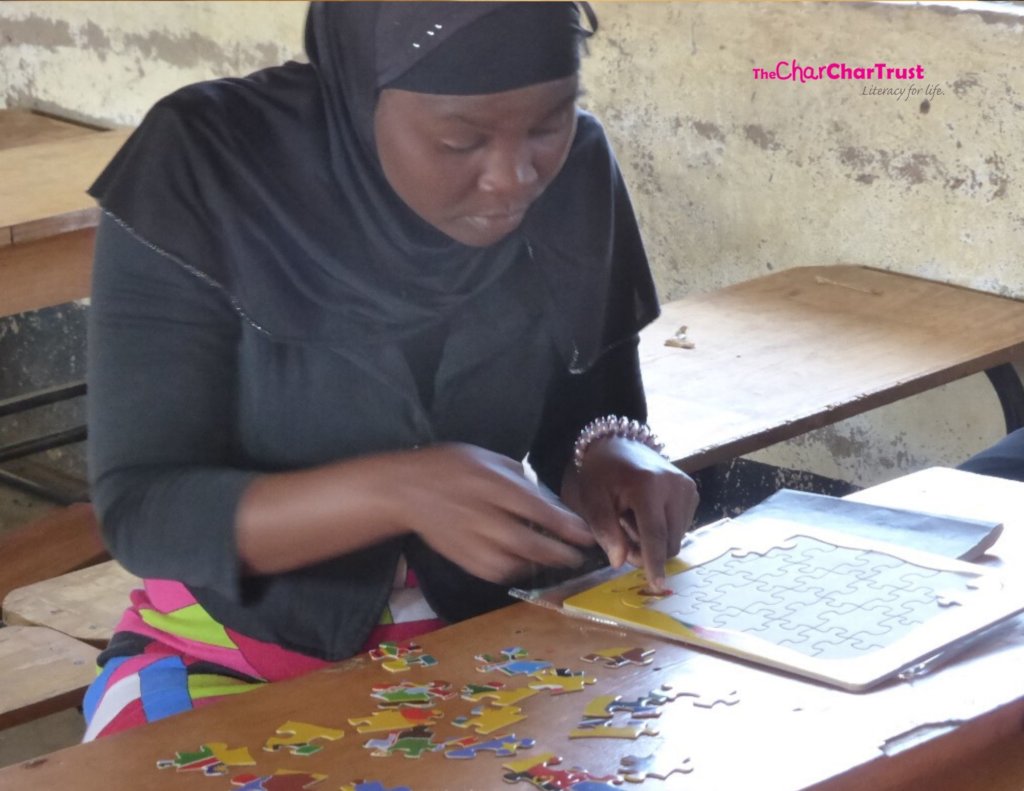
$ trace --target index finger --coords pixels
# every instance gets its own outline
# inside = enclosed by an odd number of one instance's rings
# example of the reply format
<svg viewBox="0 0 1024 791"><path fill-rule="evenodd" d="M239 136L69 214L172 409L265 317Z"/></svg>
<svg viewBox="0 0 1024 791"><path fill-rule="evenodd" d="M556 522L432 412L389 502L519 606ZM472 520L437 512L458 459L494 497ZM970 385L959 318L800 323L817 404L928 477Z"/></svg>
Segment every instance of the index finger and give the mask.
<svg viewBox="0 0 1024 791"><path fill-rule="evenodd" d="M638 538L643 565L648 582L648 587L653 591L659 592L664 589L665 569L667 558L667 549L668 527L663 509L654 509L645 503L632 511L631 515L634 521L633 527Z"/></svg>

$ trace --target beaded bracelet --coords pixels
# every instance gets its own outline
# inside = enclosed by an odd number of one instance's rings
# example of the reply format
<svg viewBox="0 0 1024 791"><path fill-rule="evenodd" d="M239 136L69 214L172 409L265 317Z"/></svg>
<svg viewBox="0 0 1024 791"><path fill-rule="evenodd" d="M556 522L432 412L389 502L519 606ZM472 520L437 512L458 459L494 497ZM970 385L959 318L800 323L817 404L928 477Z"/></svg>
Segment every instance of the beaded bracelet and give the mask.
<svg viewBox="0 0 1024 791"><path fill-rule="evenodd" d="M583 428L575 441L573 455L574 464L577 470L581 469L585 452L591 443L603 437L615 436L642 443L665 458L669 458L663 453L664 444L660 442L648 425L627 418L610 415L593 420Z"/></svg>

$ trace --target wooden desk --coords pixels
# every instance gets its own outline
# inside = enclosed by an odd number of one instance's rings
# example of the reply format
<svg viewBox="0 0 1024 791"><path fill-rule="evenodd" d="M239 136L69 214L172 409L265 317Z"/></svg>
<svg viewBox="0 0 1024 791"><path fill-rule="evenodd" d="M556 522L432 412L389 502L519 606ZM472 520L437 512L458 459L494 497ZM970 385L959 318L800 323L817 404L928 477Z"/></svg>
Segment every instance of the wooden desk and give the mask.
<svg viewBox="0 0 1024 791"><path fill-rule="evenodd" d="M99 131L16 110L0 110L0 280L0 315L10 315L88 297L94 228L100 216L94 200L84 192L128 136L130 130Z"/></svg>
<svg viewBox="0 0 1024 791"><path fill-rule="evenodd" d="M0 111L0 150L19 146L72 138L94 133L97 128L62 120L26 109L11 108Z"/></svg>
<svg viewBox="0 0 1024 791"><path fill-rule="evenodd" d="M559 665L592 670L598 683L582 692L553 697L544 692L520 702L527 719L507 729L538 741L533 753L552 751L596 773L615 771L621 756L658 750L692 758L693 773L663 782L648 780L639 789L787 790L813 787L819 791L912 791L977 791L975 780L991 770L962 771L975 754L988 758L1003 744L1020 744L1024 691L1018 676L1024 660L1024 617L1015 620L1007 631L928 676L861 695L848 694L663 641L581 621L531 605L520 604L425 636L420 643L439 660L438 666L393 676L364 656L293 681L277 684L92 744L75 747L0 771L0 786L10 791L44 788L106 789L128 785L150 789L229 788L228 780L155 769L156 761L216 740L250 748L258 766L232 771L265 774L283 768L329 775L318 788L335 789L358 778L382 780L388 788L404 784L416 790L529 788L504 785L500 759L487 755L462 762L431 753L416 760L371 757L363 745L372 735L359 734L347 720L375 711L369 688L381 682L448 680L457 686L491 677L475 671L474 654L516 644ZM992 563L1024 563L1023 485L949 470L930 470L858 495L889 505L938 504L937 495L951 498L962 511L1007 521ZM635 698L663 685L707 696L736 689L739 699L735 705L700 709L684 697L666 705L657 725L661 735L628 740L566 738L588 700L603 693ZM346 736L307 758L262 751L260 746L287 719L343 728ZM592 650L623 645L648 645L657 649L651 666L613 669L582 663L578 657ZM456 698L439 704L446 716L434 727L440 739L467 735L450 722L472 705ZM1020 772L1020 762L1005 761L1000 770Z"/></svg>
<svg viewBox="0 0 1024 791"><path fill-rule="evenodd" d="M650 408L649 421L666 445L666 450L684 469L693 470L718 463L957 379L1024 358L1024 302L921 279L857 266L831 266L790 269L662 306L662 316L641 334L641 365ZM684 324L694 349L669 348L663 344Z"/></svg>

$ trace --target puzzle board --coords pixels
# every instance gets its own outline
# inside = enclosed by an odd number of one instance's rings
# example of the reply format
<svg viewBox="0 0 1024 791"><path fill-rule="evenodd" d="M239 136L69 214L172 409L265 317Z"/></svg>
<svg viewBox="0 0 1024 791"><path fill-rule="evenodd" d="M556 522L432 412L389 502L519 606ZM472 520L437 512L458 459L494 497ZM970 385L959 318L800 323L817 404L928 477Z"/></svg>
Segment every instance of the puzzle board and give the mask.
<svg viewBox="0 0 1024 791"><path fill-rule="evenodd" d="M855 691L866 689L944 650L953 650L969 637L1024 610L1024 585L989 569L936 555L774 519L743 525L727 522L682 551L667 567L667 595L651 595L641 570L627 572L564 599L566 611L593 616L766 664Z"/></svg>

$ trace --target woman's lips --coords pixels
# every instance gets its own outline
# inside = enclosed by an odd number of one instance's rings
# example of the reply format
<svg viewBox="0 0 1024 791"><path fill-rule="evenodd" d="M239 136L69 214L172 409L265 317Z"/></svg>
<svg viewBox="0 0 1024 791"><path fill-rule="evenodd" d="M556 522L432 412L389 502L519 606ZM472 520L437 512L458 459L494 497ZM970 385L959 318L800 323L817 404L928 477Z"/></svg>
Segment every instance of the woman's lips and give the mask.
<svg viewBox="0 0 1024 791"><path fill-rule="evenodd" d="M470 215L466 217L467 221L480 230L489 233L507 233L516 229L521 223L524 217L526 208L510 212Z"/></svg>

